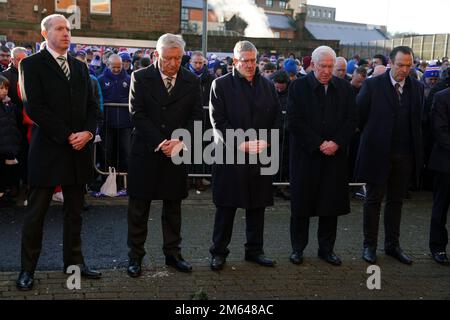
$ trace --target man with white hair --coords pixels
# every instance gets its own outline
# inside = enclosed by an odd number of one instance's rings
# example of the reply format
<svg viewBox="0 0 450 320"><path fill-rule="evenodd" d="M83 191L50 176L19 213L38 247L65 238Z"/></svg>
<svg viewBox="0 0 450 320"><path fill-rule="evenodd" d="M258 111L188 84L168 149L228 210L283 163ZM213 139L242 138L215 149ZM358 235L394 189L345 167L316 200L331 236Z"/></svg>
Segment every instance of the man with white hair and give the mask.
<svg viewBox="0 0 450 320"><path fill-rule="evenodd" d="M333 265L341 265L341 260L334 252L334 246L336 238L338 216L347 215L350 211L348 180L347 149L356 127L356 110L354 93L349 82L332 75L336 60L336 54L330 47L322 46L313 51L312 58L313 71L306 76L296 80L291 85L289 91L287 114L290 137L291 228L291 242L293 251L290 257L291 262L298 265L303 262L303 252L308 243L310 217L319 217L318 241L319 245L318 257Z"/></svg>
<svg viewBox="0 0 450 320"><path fill-rule="evenodd" d="M344 79L350 81L351 79L352 78L348 76L346 72L347 68L347 60L343 57L338 57L337 56L336 61L333 71L333 75L339 78Z"/></svg>
<svg viewBox="0 0 450 320"><path fill-rule="evenodd" d="M231 151L234 160L241 155L247 159L250 154L260 154L270 147L268 139L271 135L271 129L280 129L281 121L281 109L278 97L272 82L262 76L257 70L257 49L250 41L240 41L235 45L233 61L234 65L233 72L215 80L212 85L210 103L210 115L212 127L215 131L215 140L218 144L218 148L222 148L224 155ZM212 257L210 266L212 270L217 271L223 268L229 252L228 246L231 240L234 219L238 207L246 210L246 229L245 260L267 267L275 266L275 261L266 257L263 250L264 218L265 208L273 205L272 176L260 174L262 165L258 160L256 164L244 163L229 163L217 158L213 168L213 199L216 209L213 237L213 243L210 249ZM234 139L227 140L227 131L234 133L239 129L246 131L252 129L256 130L257 134L239 145L235 144ZM266 137L259 136L259 130L269 131ZM279 141L271 141L272 145Z"/></svg>
<svg viewBox="0 0 450 320"><path fill-rule="evenodd" d="M181 66L185 43L181 37L171 34L164 34L159 38L154 53L155 61L153 65L132 73L130 100L130 110L133 129L128 175L129 179L128 192L129 196L128 225L129 264L127 272L130 277L139 277L142 271L141 264L146 253L144 247L148 230L148 220L151 202L155 200L163 200L162 216L163 250L166 265L173 266L179 271L190 272L193 268L181 255L181 201L188 196L187 187L187 172L185 164L175 164L171 158L177 155L183 148L183 143L176 139L172 140L171 136L175 130L184 128L193 131L194 121L202 119L202 107L200 83L197 77Z"/></svg>
<svg viewBox="0 0 450 320"><path fill-rule="evenodd" d="M64 217L63 250L64 270L73 265L79 265L82 276L93 279L100 278L101 274L85 265L81 242L82 211L85 187L92 180L92 140L95 134L97 105L93 95L88 69L83 63L68 55L71 37L70 23L63 15L55 14L42 19L41 32L46 41L46 47L38 53L23 59L19 65L19 77L20 91L27 114L34 123L29 151L28 182L30 189L28 204L24 219L22 233L21 272L16 282L18 290L29 290L33 287L35 271L42 246L44 219L56 186L61 185L64 198Z"/></svg>

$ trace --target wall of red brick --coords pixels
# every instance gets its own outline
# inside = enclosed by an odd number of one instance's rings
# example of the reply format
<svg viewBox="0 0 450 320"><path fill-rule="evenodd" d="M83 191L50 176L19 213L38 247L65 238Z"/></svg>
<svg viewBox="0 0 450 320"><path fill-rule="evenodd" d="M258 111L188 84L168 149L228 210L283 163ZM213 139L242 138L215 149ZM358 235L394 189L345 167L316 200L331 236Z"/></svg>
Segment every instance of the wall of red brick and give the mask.
<svg viewBox="0 0 450 320"><path fill-rule="evenodd" d="M132 1L124 0L116 0L112 1L110 16L94 15L89 14L89 0L78 0L77 4L81 10L81 30L73 30L73 36L88 36L155 40L159 35L167 32L180 33L180 10L181 0L136 0ZM39 22L44 16L55 12L54 0L31 1L27 0L8 0L8 3L0 3L0 35L6 35L9 40L20 43L41 41ZM34 13L33 8L35 3L39 4L39 11ZM47 9L46 13L40 13L43 8Z"/></svg>

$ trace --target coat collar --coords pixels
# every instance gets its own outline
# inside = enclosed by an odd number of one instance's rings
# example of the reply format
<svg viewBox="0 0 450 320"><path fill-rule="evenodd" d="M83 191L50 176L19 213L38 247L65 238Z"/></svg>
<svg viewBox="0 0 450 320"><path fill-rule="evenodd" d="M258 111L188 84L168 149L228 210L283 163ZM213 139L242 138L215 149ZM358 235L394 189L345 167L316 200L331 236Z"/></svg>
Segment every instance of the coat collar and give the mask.
<svg viewBox="0 0 450 320"><path fill-rule="evenodd" d="M309 84L313 90L315 90L320 86L322 85L317 79L315 76L314 72L311 72L306 75L306 78ZM328 85L332 87L337 88L337 79L334 75L328 84Z"/></svg>
<svg viewBox="0 0 450 320"><path fill-rule="evenodd" d="M151 83L152 90L150 90L151 95L159 102L164 105L169 104L174 102L188 93L192 88L189 84L196 80L194 75L191 75L189 70L185 69L185 68L181 66L177 74L176 81L174 88L169 96L165 88L157 63L155 63L146 68L143 77L149 79Z"/></svg>

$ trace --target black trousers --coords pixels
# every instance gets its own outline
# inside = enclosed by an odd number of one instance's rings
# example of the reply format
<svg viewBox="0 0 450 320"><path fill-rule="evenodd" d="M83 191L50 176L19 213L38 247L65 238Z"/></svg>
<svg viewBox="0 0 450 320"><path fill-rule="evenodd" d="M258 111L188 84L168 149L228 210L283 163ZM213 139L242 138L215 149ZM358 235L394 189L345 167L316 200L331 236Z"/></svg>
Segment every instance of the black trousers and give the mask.
<svg viewBox="0 0 450 320"><path fill-rule="evenodd" d="M228 256L229 252L228 246L231 240L234 221L237 208L229 207L217 207L214 226L213 236L212 240L213 244L210 249L210 253L213 255ZM265 208L258 208L256 209L246 209L246 237L247 241L245 245L245 250L247 254L252 255L264 254L263 247L264 220Z"/></svg>
<svg viewBox="0 0 450 320"><path fill-rule="evenodd" d="M391 249L399 246L401 215L403 200L408 188L413 169L413 160L412 156L404 155L392 155L390 159L390 165L388 179L386 185L367 184L366 189L366 199L364 205L363 230L364 228L364 247L377 248L379 223L381 208L381 204L386 194L386 201L384 213L385 243L385 249Z"/></svg>
<svg viewBox="0 0 450 320"><path fill-rule="evenodd" d="M149 200L142 200L130 197L129 201L128 216L128 241L129 252L128 254L130 259L140 260L145 256L146 252L144 247L148 232L148 220L150 211L151 201ZM180 245L182 239L180 235L181 231L181 200L163 200L162 215L163 251L165 256L179 255L181 250Z"/></svg>
<svg viewBox="0 0 450 320"><path fill-rule="evenodd" d="M431 252L445 252L448 242L448 233L446 227L448 210L450 205L450 173L437 172L435 176L433 198L433 204L430 231L430 238L429 245Z"/></svg>
<svg viewBox="0 0 450 320"><path fill-rule="evenodd" d="M319 225L317 235L318 236L319 252L325 254L334 252L333 251L336 239L338 216L321 216L319 219ZM310 217L300 217L294 214L291 214L290 232L292 248L294 252L303 252L307 245L309 240Z"/></svg>
<svg viewBox="0 0 450 320"><path fill-rule="evenodd" d="M32 272L36 269L42 245L44 219L53 195L54 187L31 187L30 193L22 230L22 245L21 260L22 270ZM63 254L64 266L79 264L84 264L84 259L82 254L81 239L81 235L82 220L81 215L85 189L85 185L75 185L71 186L62 186L62 190L64 198L64 204L63 209L64 213L63 232Z"/></svg>

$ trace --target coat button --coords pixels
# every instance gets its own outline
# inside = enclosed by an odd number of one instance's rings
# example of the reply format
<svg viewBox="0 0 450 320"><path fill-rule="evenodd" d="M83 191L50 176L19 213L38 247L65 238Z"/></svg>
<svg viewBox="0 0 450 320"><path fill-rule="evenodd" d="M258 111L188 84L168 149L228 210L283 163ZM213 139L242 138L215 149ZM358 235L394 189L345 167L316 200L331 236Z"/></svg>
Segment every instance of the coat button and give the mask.
<svg viewBox="0 0 450 320"><path fill-rule="evenodd" d="M162 123L161 128L166 128L166 126L167 125L163 124Z"/></svg>
<svg viewBox="0 0 450 320"><path fill-rule="evenodd" d="M165 111L166 109L166 107L162 107L162 110Z"/></svg>

